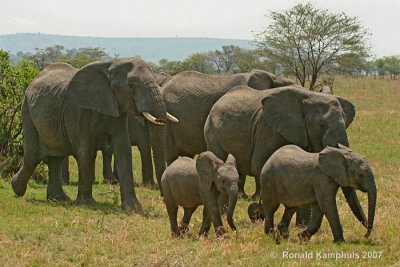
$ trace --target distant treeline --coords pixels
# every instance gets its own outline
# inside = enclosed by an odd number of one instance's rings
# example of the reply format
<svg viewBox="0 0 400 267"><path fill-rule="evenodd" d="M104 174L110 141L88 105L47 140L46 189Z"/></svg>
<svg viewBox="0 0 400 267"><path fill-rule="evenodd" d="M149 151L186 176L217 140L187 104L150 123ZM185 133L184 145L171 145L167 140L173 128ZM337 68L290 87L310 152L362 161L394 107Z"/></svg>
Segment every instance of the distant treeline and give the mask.
<svg viewBox="0 0 400 267"><path fill-rule="evenodd" d="M161 59L158 63L148 62L155 72L163 72L173 75L182 71L191 70L209 74L215 74L247 72L253 69L261 69L266 70L278 75L288 75L281 63L271 60L264 56L262 51L257 49L251 50L232 45L227 45L218 50L201 53L195 53L180 61L171 61L167 59ZM50 64L56 62L66 62L78 68L83 66L91 62L100 60L102 61L118 59L120 56L117 54L111 55L107 54L103 48L91 48L65 49L61 44L43 49L36 48L34 53L29 53L19 52L15 55L10 54L10 60L12 64L16 65L25 60L31 61L39 70ZM344 61L334 65L326 71L325 75L333 75L337 74L351 76L377 76L384 78L396 79L400 71L400 55L392 55L370 60L358 60Z"/></svg>

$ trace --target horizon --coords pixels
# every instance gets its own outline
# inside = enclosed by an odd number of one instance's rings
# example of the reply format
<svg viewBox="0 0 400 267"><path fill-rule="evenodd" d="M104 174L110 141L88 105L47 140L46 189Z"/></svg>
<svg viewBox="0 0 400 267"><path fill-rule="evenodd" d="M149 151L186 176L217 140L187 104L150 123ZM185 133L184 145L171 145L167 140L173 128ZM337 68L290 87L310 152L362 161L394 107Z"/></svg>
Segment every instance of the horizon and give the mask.
<svg viewBox="0 0 400 267"><path fill-rule="evenodd" d="M27 0L3 0L0 22L0 35L31 33L80 37L103 38L210 38L244 40L253 41L256 33L261 31L271 22L267 15L272 11L280 11L289 9L300 2L296 0L286 0L267 3L263 0L250 0L244 5L242 1L236 0L227 1L221 0L205 0L200 3L181 0L154 0L138 4L128 0L121 0L112 3L106 0L89 0L85 1L71 0L67 2L62 2L50 0L42 0L37 3ZM327 0L312 0L317 8L326 9L333 13L343 12L350 17L357 17L361 24L371 32L368 43L372 46L371 53L379 57L400 54L397 44L400 43L397 27L400 21L398 14L400 7L400 0L383 0L378 2L374 0L340 0L333 1Z"/></svg>

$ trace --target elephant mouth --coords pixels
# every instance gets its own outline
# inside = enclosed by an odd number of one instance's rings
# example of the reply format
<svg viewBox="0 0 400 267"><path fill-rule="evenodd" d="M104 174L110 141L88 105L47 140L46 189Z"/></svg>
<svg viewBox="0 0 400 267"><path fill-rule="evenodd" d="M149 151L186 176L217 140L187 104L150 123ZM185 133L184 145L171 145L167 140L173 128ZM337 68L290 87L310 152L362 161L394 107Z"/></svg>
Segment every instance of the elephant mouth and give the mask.
<svg viewBox="0 0 400 267"><path fill-rule="evenodd" d="M166 123L166 121L161 119L159 119L155 117L148 112L142 112L142 115L149 121L157 125L165 125ZM179 122L179 120L175 117L167 112L166 114L167 119L175 123Z"/></svg>

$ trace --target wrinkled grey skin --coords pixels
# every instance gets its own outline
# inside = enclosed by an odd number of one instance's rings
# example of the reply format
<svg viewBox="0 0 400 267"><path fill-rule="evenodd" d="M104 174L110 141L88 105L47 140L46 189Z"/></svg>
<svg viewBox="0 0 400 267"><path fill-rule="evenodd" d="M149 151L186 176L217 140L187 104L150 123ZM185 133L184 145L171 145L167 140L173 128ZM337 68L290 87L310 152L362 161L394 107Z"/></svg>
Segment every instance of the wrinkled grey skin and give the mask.
<svg viewBox="0 0 400 267"><path fill-rule="evenodd" d="M166 140L166 158L167 164L171 164L179 156L184 156L193 157L201 152L206 150L206 145L203 134L204 124L209 113L214 103L232 88L238 85L246 85L259 90L291 85L295 83L293 80L275 76L273 74L260 70L254 70L248 73L244 73L225 75L216 75L212 76L192 71L188 71L182 72L170 78L162 87L162 93L166 106L168 112L179 117L179 123L167 123L166 132L166 138L156 136L165 134L161 131L153 135L159 140ZM162 169L156 168L156 173L163 173L162 163L158 164ZM154 164L157 165L157 160Z"/></svg>
<svg viewBox="0 0 400 267"><path fill-rule="evenodd" d="M220 209L218 201L221 196L228 195L227 219L230 226L233 230L237 230L233 220L233 214L236 204L238 196L238 187L237 185L239 178L236 168L236 162L234 157L230 154L225 162L217 158L212 152L207 151L200 154L196 161L187 157L180 157L167 167L162 177L161 182L164 195L164 199L170 220L172 234L178 236L187 231L190 219L197 207L204 204L202 225L199 234L202 235L207 235L212 221L216 234L219 236L225 232L221 219ZM177 216L178 206L184 207L184 215L179 227L177 223Z"/></svg>
<svg viewBox="0 0 400 267"><path fill-rule="evenodd" d="M143 184L148 185L154 185L153 174L153 163L151 149L153 146L153 151L163 151L156 146L161 144L154 142L158 139L151 138L147 121L144 120L143 117L129 115L128 120L128 127L130 140L132 146L137 146L141 155L142 171ZM103 151L103 176L106 182L110 182L115 179L118 179L118 176L116 172L116 168L114 166L114 173L112 172L111 163L111 156L112 150ZM155 74L157 84L161 86L171 78L170 74L164 73ZM158 153L154 153L154 162L160 157ZM157 171L157 175L162 175L163 174ZM163 129L163 127L157 126L153 126L155 127ZM161 176L156 179L160 182ZM104 158L104 153L106 154ZM159 187L161 185L158 183Z"/></svg>
<svg viewBox="0 0 400 267"><path fill-rule="evenodd" d="M151 140L149 131L149 127L146 120L141 116L136 116L128 113L128 128L130 141L132 146L137 146L140 153L142 168L142 176L143 184L148 185L154 185L153 172L153 163L151 151ZM114 172L111 166L112 158L112 149L109 140L108 140L102 149L103 159L103 178L105 183L113 183L118 181L118 175L114 163ZM155 74L156 81L159 86L162 86L171 76L165 73L161 73L159 74ZM63 180L65 184L69 184L69 172L68 159L64 162L63 169Z"/></svg>
<svg viewBox="0 0 400 267"><path fill-rule="evenodd" d="M137 146L140 153L141 158L142 170L142 174L143 184L148 185L154 185L153 174L153 167L151 149L151 144L149 131L148 127L147 122L142 116L138 116L128 115L128 127L129 135L131 146ZM102 150L103 156L103 174L104 182L108 183L112 183L119 180L117 171L114 164L114 173L111 166L112 156L112 151L111 146L108 146Z"/></svg>
<svg viewBox="0 0 400 267"><path fill-rule="evenodd" d="M307 228L298 235L302 241L307 241L319 230L324 214L327 218L334 237L334 242L344 242L343 231L340 222L336 202L336 195L339 187L350 187L368 193L368 221L366 225L368 230L366 237L368 237L372 231L375 213L377 195L374 175L366 159L357 153L341 145L337 148L329 147L324 148L320 153L309 153L294 145L287 145L276 151L268 160L263 167L261 174L261 197L265 219L265 233L288 237L288 226L290 219L297 207L312 204L312 213L311 220ZM285 206L284 216L278 227L278 233L274 231L273 215L281 203Z"/></svg>
<svg viewBox="0 0 400 267"><path fill-rule="evenodd" d="M139 115L143 112L148 112L160 122L165 122L167 118L165 107L153 74L143 60L135 58L129 58L111 62L96 62L77 69L65 63L54 64L44 69L31 84L26 91L22 107L22 121L24 136L24 155L22 167L12 179L12 186L15 193L20 196L25 195L28 180L41 160L45 160L49 167L49 178L47 190L47 198L53 200L68 200L69 198L63 191L61 179L61 170L62 160L68 155L72 155L77 159L79 175L77 202L88 203L93 203L92 188L95 177L94 171L96 151L101 148L105 141L111 137L111 145L115 154L116 166L120 174L121 202L123 208L140 208L134 189L131 157L132 158L128 132L128 119L127 112Z"/></svg>
<svg viewBox="0 0 400 267"><path fill-rule="evenodd" d="M245 86L240 86L233 89L218 100L212 108L205 124L204 133L207 144L207 150L214 152L217 157L224 159L230 153L236 157L239 174L255 176L256 180L256 191L253 198L258 197L260 190L259 178L262 167L269 157L279 148L288 144L295 144L310 152L320 152L325 146L336 146L340 143L349 146L346 129L353 120L355 113L354 106L348 101L340 97L317 93L293 87L284 87L271 90L258 91ZM343 188L347 200L357 218L361 221L367 221L354 190L350 188Z"/></svg>

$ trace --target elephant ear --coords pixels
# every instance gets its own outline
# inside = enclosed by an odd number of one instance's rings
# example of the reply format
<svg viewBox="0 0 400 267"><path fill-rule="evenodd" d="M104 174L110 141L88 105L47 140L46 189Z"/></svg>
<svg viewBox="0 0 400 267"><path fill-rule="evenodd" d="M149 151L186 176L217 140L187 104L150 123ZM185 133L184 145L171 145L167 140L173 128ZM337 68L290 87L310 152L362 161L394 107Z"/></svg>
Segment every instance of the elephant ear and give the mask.
<svg viewBox="0 0 400 267"><path fill-rule="evenodd" d="M341 97L335 96L338 100L342 108L344 113L344 117L346 126L347 129L349 125L350 125L353 120L355 116L355 108L353 104L349 101Z"/></svg>
<svg viewBox="0 0 400 267"><path fill-rule="evenodd" d="M217 170L222 163L223 165L223 161L218 158L215 154L209 151L205 151L207 152L202 152L197 159L196 164L196 168L199 175L203 184L210 190L213 182L214 181Z"/></svg>
<svg viewBox="0 0 400 267"><path fill-rule="evenodd" d="M118 103L116 97L111 89L107 74L110 66L112 62L94 62L83 67L73 77L68 87L69 92L77 103L81 106L109 116L118 117L119 115Z"/></svg>
<svg viewBox="0 0 400 267"><path fill-rule="evenodd" d="M273 84L272 77L274 77L274 75L270 73L260 70L252 70L249 74L249 79L248 77L247 85L252 88L261 90L262 89L266 89L273 88Z"/></svg>
<svg viewBox="0 0 400 267"><path fill-rule="evenodd" d="M339 186L345 187L349 186L349 179L347 161L342 151L339 149L328 147L324 148L319 154L319 159L318 157L319 164L323 172L335 181Z"/></svg>
<svg viewBox="0 0 400 267"><path fill-rule="evenodd" d="M231 154L229 154L225 163L232 165L236 168L237 168L237 163L235 157Z"/></svg>
<svg viewBox="0 0 400 267"><path fill-rule="evenodd" d="M264 118L267 122L274 130L285 138L289 143L297 145L303 148L306 148L308 144L304 115L304 97L301 89L287 88L282 89L275 89L270 91L271 93L262 100L262 102L264 113Z"/></svg>

